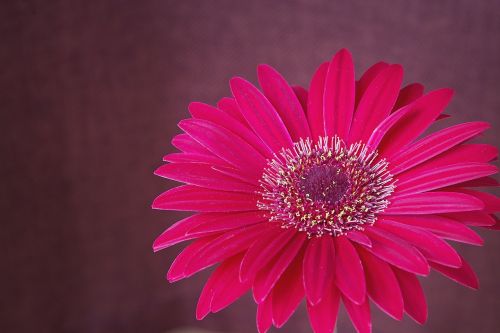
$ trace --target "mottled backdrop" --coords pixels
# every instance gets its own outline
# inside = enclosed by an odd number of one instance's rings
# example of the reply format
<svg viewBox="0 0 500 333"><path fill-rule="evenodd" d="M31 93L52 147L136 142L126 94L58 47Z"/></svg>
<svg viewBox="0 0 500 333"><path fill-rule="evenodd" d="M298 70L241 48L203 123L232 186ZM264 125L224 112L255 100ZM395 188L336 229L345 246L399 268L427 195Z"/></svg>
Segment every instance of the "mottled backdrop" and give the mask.
<svg viewBox="0 0 500 333"><path fill-rule="evenodd" d="M379 59L404 65L406 81L422 81L428 89L448 86L456 89L456 96L448 110L454 121L485 120L494 124L484 141L498 144L500 125L500 1L304 1L2 1L0 8L0 93L1 159L0 165L1 257L0 332L167 332L178 327L195 326L218 332L253 333L255 308L249 296L239 301L232 307L201 322L194 321L195 302L207 273L170 286L163 277L180 246L153 255L150 247L154 238L181 215L149 210L154 196L173 184L151 175L163 155L174 150L168 140L179 131L175 123L188 116L186 106L192 99L212 103L229 93L227 81L232 75L242 75L256 82L255 68L258 63L269 63L282 72L291 83L307 85L316 66L344 46L354 54L358 74ZM500 234L482 233L487 244L482 248L460 246L466 258L471 261L481 280L481 290L476 293L433 274L423 284L428 296L430 319L424 328L407 319L397 323L374 308L374 333L443 333L498 332L500 324ZM308 333L306 316L302 307L281 332ZM354 332L343 312L339 322L339 333Z"/></svg>

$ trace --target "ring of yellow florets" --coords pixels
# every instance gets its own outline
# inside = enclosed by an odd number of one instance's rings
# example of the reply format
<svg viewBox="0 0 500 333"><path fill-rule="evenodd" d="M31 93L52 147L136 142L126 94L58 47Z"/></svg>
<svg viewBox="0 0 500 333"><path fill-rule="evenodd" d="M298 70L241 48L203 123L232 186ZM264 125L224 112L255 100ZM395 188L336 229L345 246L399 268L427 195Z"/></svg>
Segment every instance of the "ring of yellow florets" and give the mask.
<svg viewBox="0 0 500 333"><path fill-rule="evenodd" d="M295 228L306 233L310 236L321 236L327 234L335 236L341 235L351 230L362 230L368 225L374 225L378 213L382 212L389 204L388 198L395 188L392 176L388 171L388 163L384 160L376 161L377 152L360 143L351 144L348 148L342 139L335 137L321 137L315 145L310 139L301 139L290 149L284 149L272 159L264 170L260 183L262 189L260 193L262 197L257 204L259 209L267 211L269 220L281 223L284 228Z"/></svg>

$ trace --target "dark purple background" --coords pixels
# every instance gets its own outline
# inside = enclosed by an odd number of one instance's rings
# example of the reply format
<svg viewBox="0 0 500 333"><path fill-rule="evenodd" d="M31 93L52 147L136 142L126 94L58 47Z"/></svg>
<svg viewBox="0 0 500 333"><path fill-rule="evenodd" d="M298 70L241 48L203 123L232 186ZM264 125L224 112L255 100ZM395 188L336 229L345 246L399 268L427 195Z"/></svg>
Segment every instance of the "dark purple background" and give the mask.
<svg viewBox="0 0 500 333"><path fill-rule="evenodd" d="M249 297L200 323L194 321L195 302L207 273L170 286L162 277L180 246L155 254L150 251L153 239L181 215L149 210L153 197L172 185L152 175L163 154L173 150L168 141L178 130L175 123L188 116L186 108L189 101L198 100L211 103L228 94L228 78L238 74L255 81L255 68L258 63L269 63L279 70L293 83L307 85L316 66L344 46L354 54L358 74L379 59L403 64L407 82L422 81L428 89L453 86L457 94L447 112L455 116L451 122L479 119L491 122L493 127L483 140L494 144L500 136L500 1L490 1L180 1L9 1L0 5L0 106L2 131L0 172L2 176L0 206L2 216L0 243L2 255L0 310L0 332L164 332L179 326L195 325L223 332L254 332L255 307ZM406 319L397 323L374 309L374 332L456 332L497 332L500 324L500 234L481 232L487 242L483 248L458 246L479 274L482 286L480 292L469 291L433 273L423 284L428 296L430 320L423 328ZM308 332L305 310L301 308L282 332ZM344 312L339 320L339 333L353 332Z"/></svg>

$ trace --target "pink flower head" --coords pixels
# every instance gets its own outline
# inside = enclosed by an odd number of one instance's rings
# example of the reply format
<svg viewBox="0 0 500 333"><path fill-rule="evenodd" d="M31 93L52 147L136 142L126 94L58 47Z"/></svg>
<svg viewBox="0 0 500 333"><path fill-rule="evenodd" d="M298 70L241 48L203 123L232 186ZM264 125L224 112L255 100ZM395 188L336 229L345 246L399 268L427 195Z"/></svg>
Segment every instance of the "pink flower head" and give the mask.
<svg viewBox="0 0 500 333"><path fill-rule="evenodd" d="M489 128L485 122L462 123L421 137L429 126L447 116L442 113L452 97L451 89L440 89L424 94L424 87L416 82L401 89L403 67L380 62L374 65L356 82L351 54L344 49L317 69L309 88L291 87L277 71L266 65L258 66L258 77L262 92L246 80L236 77L229 81L233 97L221 99L216 107L192 102L189 107L192 118L180 121L179 127L186 133L175 136L171 143L181 151L165 156L167 163L156 170L157 175L185 183L158 196L153 203L154 209L192 211L197 213L174 224L154 241L154 251L160 250L183 241L193 240L177 257L166 276L172 282L185 278L213 265L218 265L206 283L198 302L196 317L201 320L210 312L220 311L251 289L257 306L257 327L259 332L284 325L301 301L305 299L312 329L317 333L331 333L335 325L339 304L343 303L357 331L361 333L371 332L370 301L393 318L400 320L405 312L420 324L427 319L426 301L417 276L427 276L431 268L465 286L477 289L478 281L470 266L447 241L451 240L481 246L482 240L470 227L499 228L498 220L493 214L499 210L500 199L474 188L499 185L491 176L498 170L488 163L498 156L494 146L466 142Z"/></svg>

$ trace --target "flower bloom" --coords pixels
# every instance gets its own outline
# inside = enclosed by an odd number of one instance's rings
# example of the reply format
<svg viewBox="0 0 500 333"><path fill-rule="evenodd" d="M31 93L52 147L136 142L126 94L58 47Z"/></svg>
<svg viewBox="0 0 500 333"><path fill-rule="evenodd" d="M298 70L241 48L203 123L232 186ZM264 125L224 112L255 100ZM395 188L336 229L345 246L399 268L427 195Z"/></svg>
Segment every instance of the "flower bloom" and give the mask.
<svg viewBox="0 0 500 333"><path fill-rule="evenodd" d="M374 65L356 81L351 54L343 49L328 62L322 64L315 73L308 89L290 86L277 71L265 64L258 67L258 77L262 92L239 76L230 80L232 98L222 98L215 107L196 102L188 105L192 117L178 123L184 133L173 138L172 144L181 151L164 156L167 163L156 170L157 175L185 183L158 196L153 203L154 209L192 211L196 214L175 223L155 240L153 248L157 251L184 241L192 240L176 258L167 274L168 281L177 281L217 264L201 292L195 316L200 320L210 312L219 312L251 289L257 307L257 327L259 332L284 325L301 301L305 299L312 329L317 333L332 333L340 304L344 305L356 330L361 333L371 332L370 300L391 317L400 320L405 312L418 323L425 323L427 316L426 301L417 276L427 276L431 268L457 282L472 288L478 288L477 278L469 265L447 241L455 241L480 246L484 242L470 227L500 228L494 213L499 210L500 200L491 194L478 191L478 187L499 186L492 176L498 169L488 163L498 156L494 146L468 142L490 127L486 122L470 122L453 126L421 136L433 123L449 116L442 113L452 97L451 89L440 89L424 94L423 85L415 83L402 88L403 67L380 62Z"/></svg>

